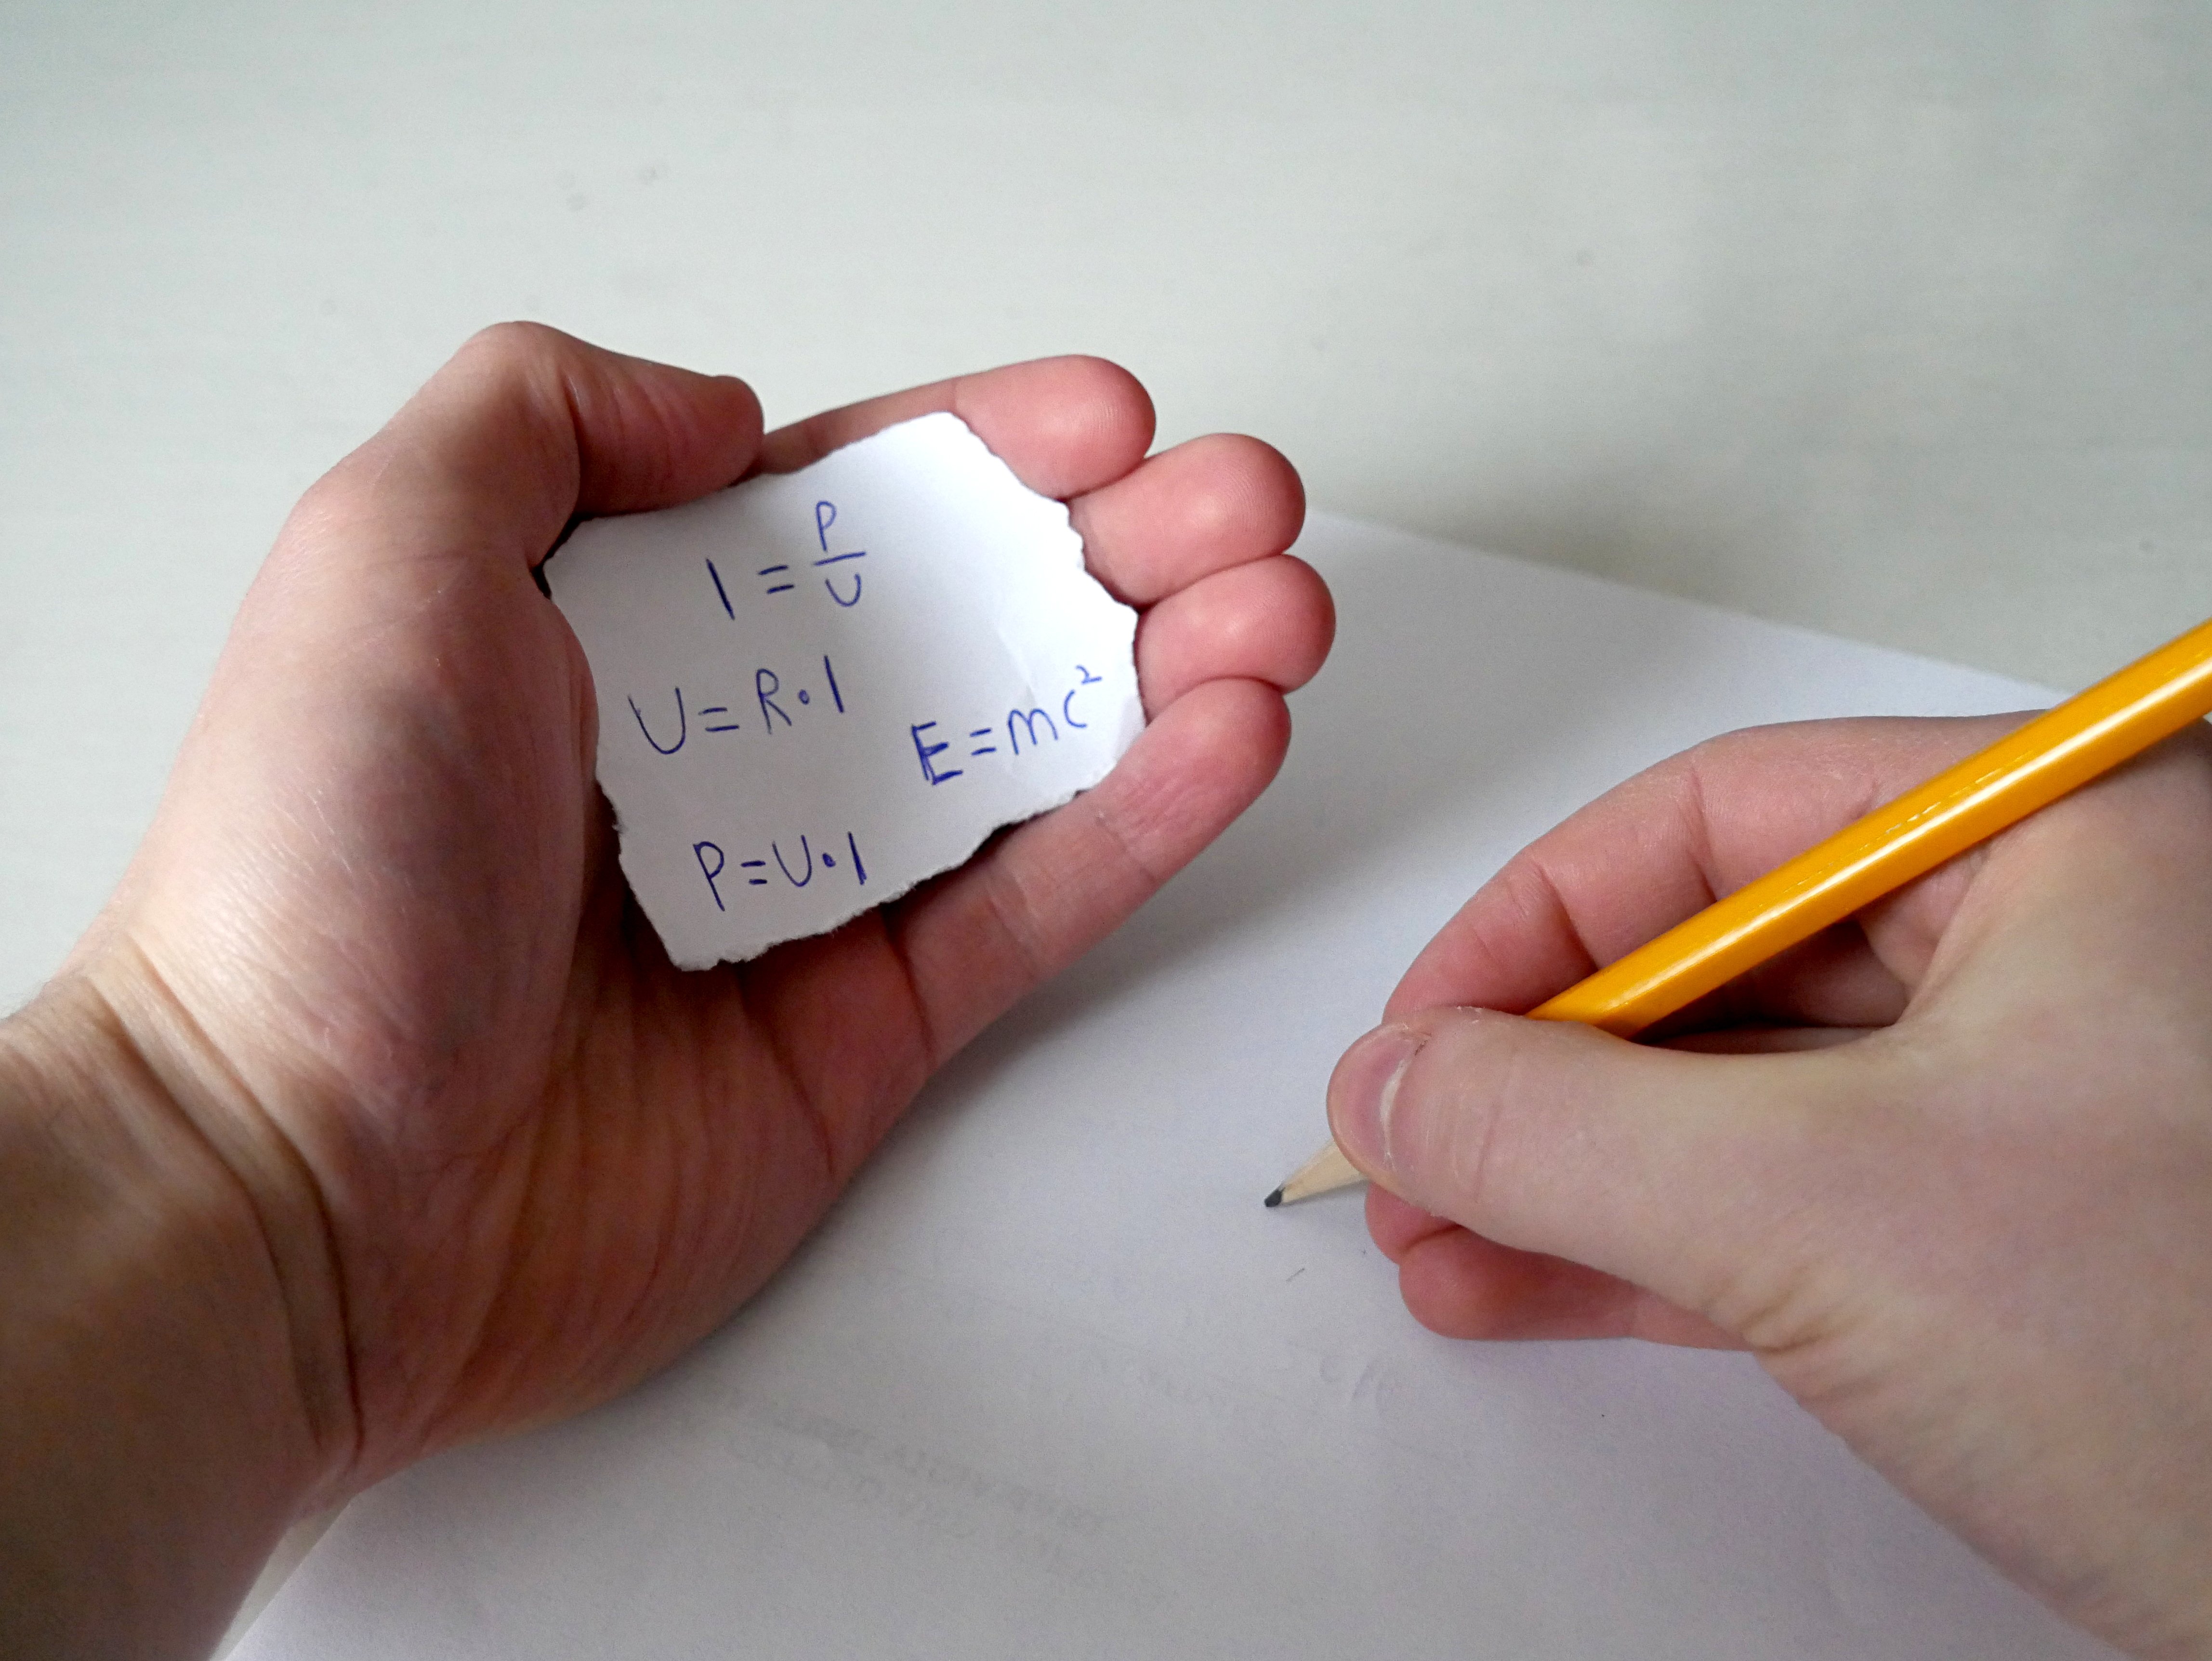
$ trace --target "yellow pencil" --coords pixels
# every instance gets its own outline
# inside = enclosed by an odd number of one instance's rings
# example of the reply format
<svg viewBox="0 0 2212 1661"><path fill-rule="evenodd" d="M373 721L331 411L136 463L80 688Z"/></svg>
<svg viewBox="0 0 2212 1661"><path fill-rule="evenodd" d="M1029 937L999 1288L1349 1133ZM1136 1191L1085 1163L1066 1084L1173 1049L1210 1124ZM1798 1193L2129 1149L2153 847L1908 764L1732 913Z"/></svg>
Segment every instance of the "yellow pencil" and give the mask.
<svg viewBox="0 0 2212 1661"><path fill-rule="evenodd" d="M1627 1037L2023 818L2212 711L2212 623L2209 621L1863 818L1528 1012L1535 1019L1580 1021ZM1267 1197L1271 1207L1364 1179L1332 1142Z"/></svg>

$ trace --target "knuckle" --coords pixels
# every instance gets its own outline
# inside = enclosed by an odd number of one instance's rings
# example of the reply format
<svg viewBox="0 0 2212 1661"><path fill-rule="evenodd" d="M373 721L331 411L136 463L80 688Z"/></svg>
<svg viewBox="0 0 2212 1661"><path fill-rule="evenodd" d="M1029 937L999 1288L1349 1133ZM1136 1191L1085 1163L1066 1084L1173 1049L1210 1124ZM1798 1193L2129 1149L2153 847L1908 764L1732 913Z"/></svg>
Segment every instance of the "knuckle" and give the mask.
<svg viewBox="0 0 2212 1661"><path fill-rule="evenodd" d="M570 338L544 324L525 320L503 320L480 328L465 342L458 356L489 356L504 364L532 363L558 356Z"/></svg>

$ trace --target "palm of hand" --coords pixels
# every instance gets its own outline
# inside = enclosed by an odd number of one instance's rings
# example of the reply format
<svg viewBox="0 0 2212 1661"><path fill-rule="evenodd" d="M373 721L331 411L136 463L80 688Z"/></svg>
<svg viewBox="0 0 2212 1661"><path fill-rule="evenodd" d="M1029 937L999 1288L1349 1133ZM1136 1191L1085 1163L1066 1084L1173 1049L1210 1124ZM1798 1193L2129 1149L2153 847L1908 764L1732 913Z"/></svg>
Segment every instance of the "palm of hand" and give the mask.
<svg viewBox="0 0 2212 1661"><path fill-rule="evenodd" d="M592 772L592 691L580 649L529 574L571 512L657 506L699 494L755 465L758 410L743 387L618 360L536 331L480 340L302 504L246 606L146 849L82 958L211 1138L253 1187L301 1183L321 1222L343 1339L354 1421L333 1483L349 1489L447 1442L588 1406L653 1369L725 1317L778 1266L938 1063L1029 986L1115 925L1264 787L1287 739L1279 692L1310 676L1328 644L1328 598L1307 569L1282 556L1299 518L1296 478L1264 446L1205 440L1139 465L1151 428L1143 393L1116 370L1079 361L1027 366L864 405L768 438L758 465L781 469L927 408L956 407L1035 487L1071 498L1096 569L1146 613L1139 667L1152 726L1104 784L895 905L738 968L677 972L627 892Z"/></svg>

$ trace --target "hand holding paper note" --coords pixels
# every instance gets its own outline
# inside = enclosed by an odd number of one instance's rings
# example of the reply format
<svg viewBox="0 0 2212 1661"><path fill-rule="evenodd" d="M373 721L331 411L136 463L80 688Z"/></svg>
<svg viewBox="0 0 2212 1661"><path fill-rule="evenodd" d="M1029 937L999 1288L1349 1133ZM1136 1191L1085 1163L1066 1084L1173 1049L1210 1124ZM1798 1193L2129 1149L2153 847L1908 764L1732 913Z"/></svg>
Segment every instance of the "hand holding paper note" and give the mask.
<svg viewBox="0 0 2212 1661"><path fill-rule="evenodd" d="M993 830L1059 804L1101 780L1142 728L1133 649L1137 617L1088 575L1066 508L1030 490L954 415L939 412L890 428L790 475L761 478L683 508L586 524L546 568L551 591L586 648L599 698L599 777L618 810L624 871L675 963L686 969L750 957L776 941L823 932L966 858Z"/></svg>
<svg viewBox="0 0 2212 1661"><path fill-rule="evenodd" d="M1288 741L1282 693L1312 674L1330 634L1327 593L1286 549L1302 507L1287 465L1254 441L1204 440L1150 459L1151 408L1125 373L1088 359L1024 365L853 406L764 437L750 391L519 326L482 336L302 504L247 599L128 885L34 1011L0 1027L0 1107L31 1112L9 1178L54 1202L0 1208L0 1259L40 1266L0 1351L51 1370L0 1375L0 1488L33 1498L6 1520L41 1554L33 1598L0 1596L0 1649L175 1654L211 1637L283 1524L440 1447L599 1402L670 1360L773 1275L936 1067L1018 998L1123 920L1259 794ZM593 771L592 683L576 637L532 573L573 521L671 508L751 472L762 478L726 502L799 504L803 584L719 564L692 624L721 630L605 675L606 733L673 777L716 745L855 757L866 792L902 786L938 813L880 812L872 794L815 802L731 791L671 859L696 912L769 893L743 881L760 857L793 892L896 886L964 855L991 826L1098 779L1073 809L1031 818L937 882L720 975L679 971L633 905ZM981 537L953 527L986 472L1020 529L987 575ZM938 447L884 496L860 441L897 423ZM958 641L956 681L928 670L915 631ZM644 519L584 528L571 574L599 536L636 532ZM758 935L694 942L691 961L759 945ZM642 601L656 592L647 560L615 574ZM781 632L740 633L739 617L782 618ZM819 912L772 926L802 934L835 921ZM634 833L659 810L625 803Z"/></svg>

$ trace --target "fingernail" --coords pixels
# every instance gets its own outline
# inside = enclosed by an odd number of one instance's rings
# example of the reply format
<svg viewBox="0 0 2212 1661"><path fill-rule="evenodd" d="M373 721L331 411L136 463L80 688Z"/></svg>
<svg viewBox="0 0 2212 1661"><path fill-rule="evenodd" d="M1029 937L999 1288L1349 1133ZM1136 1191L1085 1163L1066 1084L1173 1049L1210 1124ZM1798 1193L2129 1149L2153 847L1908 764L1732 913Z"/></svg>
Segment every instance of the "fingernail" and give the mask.
<svg viewBox="0 0 2212 1661"><path fill-rule="evenodd" d="M1407 1066L1426 1041L1426 1035L1407 1026L1392 1024L1375 1030L1357 1041L1343 1056L1331 1078L1328 1092L1329 1117L1338 1145L1355 1163L1370 1170L1390 1170L1390 1121L1398 1089Z"/></svg>

